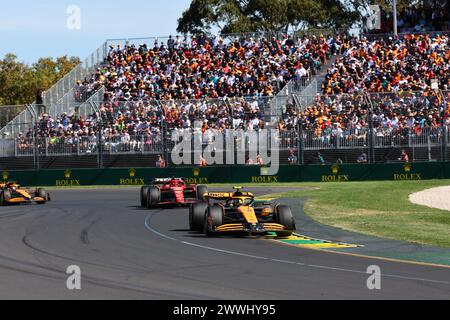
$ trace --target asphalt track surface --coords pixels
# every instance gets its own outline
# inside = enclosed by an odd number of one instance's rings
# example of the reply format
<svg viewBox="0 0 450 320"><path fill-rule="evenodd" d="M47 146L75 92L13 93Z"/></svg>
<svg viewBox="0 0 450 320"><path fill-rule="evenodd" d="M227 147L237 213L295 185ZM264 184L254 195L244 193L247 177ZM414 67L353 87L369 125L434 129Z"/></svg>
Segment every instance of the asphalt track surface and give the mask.
<svg viewBox="0 0 450 320"><path fill-rule="evenodd" d="M45 206L0 207L0 299L225 299L229 300L252 299L450 299L450 268L392 262L293 247L267 240L252 238L209 238L188 232L188 209L156 210L145 210L138 207L139 193L137 189L125 189L105 190L61 190L52 192L53 201ZM81 291L69 291L66 287L66 267L77 264L81 269ZM382 269L381 290L367 290L367 267L377 265ZM281 189L257 191L263 193L277 192Z"/></svg>

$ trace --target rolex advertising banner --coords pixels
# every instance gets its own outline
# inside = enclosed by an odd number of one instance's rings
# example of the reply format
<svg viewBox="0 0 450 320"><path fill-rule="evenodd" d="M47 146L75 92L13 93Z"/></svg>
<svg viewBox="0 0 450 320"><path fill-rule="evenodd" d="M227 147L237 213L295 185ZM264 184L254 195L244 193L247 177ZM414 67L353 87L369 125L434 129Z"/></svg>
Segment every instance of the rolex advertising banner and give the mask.
<svg viewBox="0 0 450 320"><path fill-rule="evenodd" d="M25 186L48 186L66 188L82 186L102 185L137 186L151 184L154 178L161 178L174 177L186 179L188 183L200 184L223 183L240 183L273 184L285 182L317 182L324 183L339 182L387 180L396 181L411 181L437 179L450 179L450 163L437 162L433 163L405 163L362 165L341 165L281 166L275 175L267 175L268 170L257 166L192 167L168 168L164 169L156 168L132 168L86 169L10 171L6 170L1 171L3 181L13 181Z"/></svg>

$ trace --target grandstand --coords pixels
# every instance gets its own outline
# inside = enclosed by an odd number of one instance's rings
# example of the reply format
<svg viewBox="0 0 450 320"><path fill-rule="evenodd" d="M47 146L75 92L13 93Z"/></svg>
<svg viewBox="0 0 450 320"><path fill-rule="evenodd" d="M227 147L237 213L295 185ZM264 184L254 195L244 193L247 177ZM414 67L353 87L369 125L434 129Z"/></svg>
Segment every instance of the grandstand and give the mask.
<svg viewBox="0 0 450 320"><path fill-rule="evenodd" d="M413 161L435 161L448 159L450 101L449 38L445 33L433 35L407 35L397 38L381 37L371 38L340 35L257 34L208 37L204 35L163 38L108 40L87 59L46 92L41 106L34 103L1 129L2 143L0 164L12 169L81 167L154 166L157 155L162 154L170 161L170 133L174 130L201 130L205 135L211 132L226 134L227 130L257 131L266 128L280 129L281 162L286 164L294 153L300 164L320 163L317 154L321 153L327 163L344 162L357 162L361 154L367 154L368 162L396 162L405 150Z"/></svg>

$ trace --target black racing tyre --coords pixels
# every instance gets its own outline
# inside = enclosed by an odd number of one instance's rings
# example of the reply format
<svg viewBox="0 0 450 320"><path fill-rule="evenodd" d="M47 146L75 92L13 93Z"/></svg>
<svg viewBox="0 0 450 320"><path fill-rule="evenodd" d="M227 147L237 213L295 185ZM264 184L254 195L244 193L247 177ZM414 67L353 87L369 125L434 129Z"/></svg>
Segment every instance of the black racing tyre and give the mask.
<svg viewBox="0 0 450 320"><path fill-rule="evenodd" d="M296 229L295 222L292 212L290 207L281 205L277 207L276 215L277 223L278 223L286 227L286 231L278 232L276 233L278 237L287 237L291 236Z"/></svg>
<svg viewBox="0 0 450 320"><path fill-rule="evenodd" d="M36 203L40 204L45 204L48 199L48 195L47 191L43 188L38 188L36 192L36 197L39 197L45 199L45 201L40 201Z"/></svg>
<svg viewBox="0 0 450 320"><path fill-rule="evenodd" d="M11 198L11 194L9 190L4 190L0 192L0 205L3 206L7 206L8 204L8 202Z"/></svg>
<svg viewBox="0 0 450 320"><path fill-rule="evenodd" d="M216 234L218 233L213 230L219 226L223 225L223 212L222 207L218 206L209 206L206 213L204 221L204 231L205 235L209 237L218 235Z"/></svg>
<svg viewBox="0 0 450 320"><path fill-rule="evenodd" d="M190 230L193 231L203 232L204 230L204 222L206 211L208 207L208 203L195 203L190 205L189 210L189 222Z"/></svg>
<svg viewBox="0 0 450 320"><path fill-rule="evenodd" d="M140 192L140 199L141 207L146 207L147 205L147 198L148 190L149 186L142 186Z"/></svg>
<svg viewBox="0 0 450 320"><path fill-rule="evenodd" d="M197 199L201 201L205 201L206 200L204 196L204 195L208 193L208 187L205 185L198 185L196 188Z"/></svg>
<svg viewBox="0 0 450 320"><path fill-rule="evenodd" d="M150 186L148 189L147 196L147 208L152 208L156 206L160 201L160 196L161 194L160 189L154 186Z"/></svg>

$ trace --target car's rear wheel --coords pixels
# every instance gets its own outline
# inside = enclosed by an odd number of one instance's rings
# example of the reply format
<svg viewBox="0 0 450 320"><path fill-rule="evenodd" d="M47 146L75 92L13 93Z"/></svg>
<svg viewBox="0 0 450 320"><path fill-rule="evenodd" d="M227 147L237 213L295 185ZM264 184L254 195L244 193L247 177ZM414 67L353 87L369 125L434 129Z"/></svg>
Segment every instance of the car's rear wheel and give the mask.
<svg viewBox="0 0 450 320"><path fill-rule="evenodd" d="M153 208L160 202L161 194L160 189L154 186L150 186L148 189L147 196L147 208Z"/></svg>
<svg viewBox="0 0 450 320"><path fill-rule="evenodd" d="M9 190L4 190L0 192L0 205L3 206L7 206L8 204L8 202L11 198L11 194Z"/></svg>
<svg viewBox="0 0 450 320"><path fill-rule="evenodd" d="M204 222L206 211L208 207L208 204L204 203L195 203L190 205L189 212L189 220L190 230L193 231L203 232L204 230Z"/></svg>
<svg viewBox="0 0 450 320"><path fill-rule="evenodd" d="M223 211L221 207L219 206L209 206L206 213L204 221L204 232L206 236L210 237L215 236L218 234L215 230L219 226L223 225Z"/></svg>
<svg viewBox="0 0 450 320"><path fill-rule="evenodd" d="M146 207L147 205L147 197L149 186L142 186L140 192L140 199L141 207Z"/></svg>
<svg viewBox="0 0 450 320"><path fill-rule="evenodd" d="M39 201L36 203L41 204L45 204L48 199L48 195L47 191L43 188L38 188L36 192L36 197L42 198L46 200L42 201Z"/></svg>
<svg viewBox="0 0 450 320"><path fill-rule="evenodd" d="M285 231L277 232L276 233L278 237L290 237L296 229L295 222L291 209L287 206L278 206L276 210L277 210L277 214L276 215L277 219L277 223L278 223L282 225L287 229Z"/></svg>
<svg viewBox="0 0 450 320"><path fill-rule="evenodd" d="M196 189L197 197L197 199L201 201L205 201L206 200L204 195L208 193L208 187L204 185L198 185Z"/></svg>

